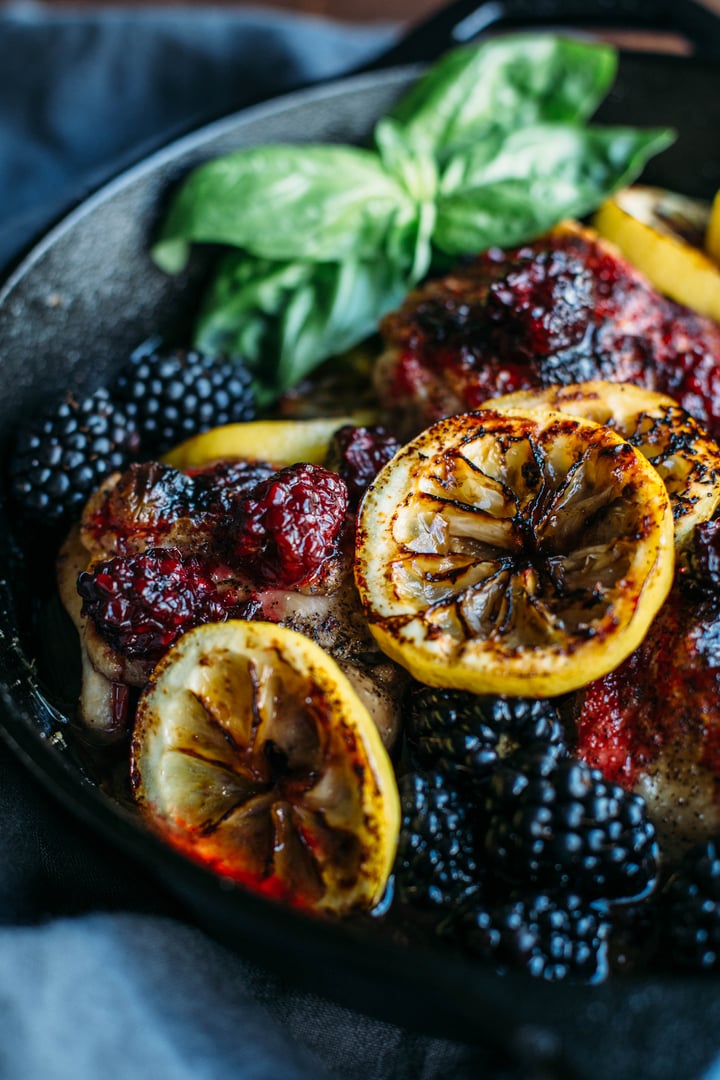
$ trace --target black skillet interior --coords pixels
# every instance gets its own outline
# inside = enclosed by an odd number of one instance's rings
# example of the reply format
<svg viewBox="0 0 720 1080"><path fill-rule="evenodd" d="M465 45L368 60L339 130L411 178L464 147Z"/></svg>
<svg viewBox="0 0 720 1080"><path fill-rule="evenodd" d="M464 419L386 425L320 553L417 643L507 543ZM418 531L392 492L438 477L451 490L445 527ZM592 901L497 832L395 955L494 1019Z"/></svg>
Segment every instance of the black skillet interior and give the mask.
<svg viewBox="0 0 720 1080"><path fill-rule="evenodd" d="M0 504L0 692L6 738L44 785L81 818L172 889L210 933L289 976L356 1008L437 1033L527 1047L528 1030L553 1033L572 1076L696 1076L718 1049L715 1032L720 1031L720 999L715 982L692 979L617 979L597 988L544 987L518 977L503 978L441 951L403 947L371 924L330 926L231 888L162 845L89 778L87 757L79 752L63 712L69 694L49 669L34 664L43 647L29 616L38 607L37 536L30 545L2 500ZM310 89L219 122L170 146L113 182L62 220L19 264L0 292L0 334L3 374L0 428L5 442L18 421L54 393L101 384L138 344L152 334L181 337L205 267L199 259L181 279L164 278L147 259L147 243L166 192L194 163L236 147L260 141L363 141L372 124L419 70L409 67L360 74L331 85ZM688 24L668 24L702 43L707 59L627 53L623 56L618 81L599 118L608 122L673 125L680 132L676 146L654 161L647 180L693 194L709 195L720 187L720 84L718 23L711 21L697 33L695 5L620 4L605 22L644 25L666 25L673 9L693 14ZM453 5L452 28L474 15L477 22L569 23L579 4L531 5L509 2L504 5ZM434 34L434 52L459 36L446 25ZM596 21L607 3L581 5ZM408 49L414 59L420 46L411 34ZM41 537L49 566L48 537ZM17 547L30 551L30 564Z"/></svg>

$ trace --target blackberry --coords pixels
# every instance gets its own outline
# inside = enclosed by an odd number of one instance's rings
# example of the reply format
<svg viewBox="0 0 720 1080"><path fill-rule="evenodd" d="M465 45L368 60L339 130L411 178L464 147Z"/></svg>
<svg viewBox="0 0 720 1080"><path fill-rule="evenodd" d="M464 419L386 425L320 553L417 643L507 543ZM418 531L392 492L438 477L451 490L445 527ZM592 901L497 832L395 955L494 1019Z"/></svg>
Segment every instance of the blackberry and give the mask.
<svg viewBox="0 0 720 1080"><path fill-rule="evenodd" d="M677 872L670 880L662 896L662 920L664 940L672 962L679 967L696 970L717 970L720 966L720 841L712 838L688 852Z"/></svg>
<svg viewBox="0 0 720 1080"><path fill-rule="evenodd" d="M401 444L394 436L381 426L368 427L345 425L335 432L328 451L327 466L338 473L346 482L351 502L355 505L359 503L366 489L382 468L400 448Z"/></svg>
<svg viewBox="0 0 720 1080"><path fill-rule="evenodd" d="M474 842L463 801L440 774L407 773L401 778L399 784L402 813L401 829L395 866L396 889L399 899L414 906L440 911L455 903L478 885L478 870L474 855Z"/></svg>
<svg viewBox="0 0 720 1080"><path fill-rule="evenodd" d="M495 771L488 784L484 803L485 821L484 847L489 860L511 879L544 887L573 885L584 896L608 899L628 899L643 896L654 886L658 871L658 850L654 829L642 798L604 780L601 772L572 757L562 758L554 747L537 746L515 751Z"/></svg>
<svg viewBox="0 0 720 1080"><path fill-rule="evenodd" d="M255 580L279 587L288 587L305 582L317 572L324 562L336 554L348 507L347 487L341 478L318 465L296 464L280 469L269 478L258 483L237 504L236 532L231 537L232 554Z"/></svg>
<svg viewBox="0 0 720 1080"><path fill-rule="evenodd" d="M499 967L523 970L532 976L551 982L572 978L587 982L600 982L607 973L607 940L609 925L588 903L575 893L560 892L555 894L541 893L525 896L512 896L493 905L475 902L475 897L464 905L456 922L456 935L466 949Z"/></svg>
<svg viewBox="0 0 720 1080"><path fill-rule="evenodd" d="M10 465L10 483L13 497L31 516L52 523L65 522L78 512L89 496L109 473L125 468L139 448L139 435L134 421L127 410L113 402L105 388L83 398L76 398L70 393L58 404L32 420L19 433Z"/></svg>
<svg viewBox="0 0 720 1080"><path fill-rule="evenodd" d="M564 734L555 705L551 701L540 699L513 699L496 696L481 696L462 691L421 687L412 693L409 700L405 728L410 761L421 769L433 769L444 774L456 785L465 790L485 780L500 759L515 746L539 742L556 745L559 749L564 746Z"/></svg>
<svg viewBox="0 0 720 1080"><path fill-rule="evenodd" d="M199 558L171 548L152 548L139 555L121 556L95 563L91 570L79 574L77 589L83 601L81 613L91 619L100 636L128 658L154 663L161 658L170 646L186 631L203 623L223 621L228 617L231 597L223 598L212 579L210 571Z"/></svg>
<svg viewBox="0 0 720 1080"><path fill-rule="evenodd" d="M255 399L249 371L239 360L211 356L192 350L178 349L173 351L138 351L118 376L111 389L112 396L132 410L141 433L143 451L147 454L160 454L192 435L222 424L252 419L255 414Z"/></svg>

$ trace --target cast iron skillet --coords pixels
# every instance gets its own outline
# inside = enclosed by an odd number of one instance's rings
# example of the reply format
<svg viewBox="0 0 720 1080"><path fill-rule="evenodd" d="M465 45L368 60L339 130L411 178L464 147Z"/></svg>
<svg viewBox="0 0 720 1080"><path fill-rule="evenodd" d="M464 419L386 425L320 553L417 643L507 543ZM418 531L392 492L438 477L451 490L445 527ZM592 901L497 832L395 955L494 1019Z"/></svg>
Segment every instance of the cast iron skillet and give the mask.
<svg viewBox="0 0 720 1080"><path fill-rule="evenodd" d="M692 57L625 53L618 81L599 117L603 121L674 125L681 134L675 147L653 162L646 179L690 194L709 195L720 187L720 22L688 0L656 2L506 0L479 5L462 2L442 11L365 71L331 84L304 90L214 123L166 148L116 179L69 214L16 267L0 292L0 343L4 393L0 406L0 430L5 440L20 419L53 394L102 384L140 342L156 333L180 337L205 266L199 258L181 279L166 279L147 258L148 241L168 190L192 165L230 149L262 141L363 141L373 122L421 70L413 65L384 69L384 65L423 61L483 30L529 25L650 27L677 31L695 46ZM0 493L0 697L3 733L19 756L62 803L174 892L203 926L231 947L355 1008L432 1033L493 1042L512 1048L545 1045L551 1035L569 1075L588 1078L696 1076L719 1050L720 998L717 980L649 977L615 980L598 987L545 986L518 976L503 977L440 950L403 947L371 925L336 925L307 918L222 882L162 844L91 781L62 711L62 696L33 667L39 648L28 613L36 601L13 536L13 522Z"/></svg>

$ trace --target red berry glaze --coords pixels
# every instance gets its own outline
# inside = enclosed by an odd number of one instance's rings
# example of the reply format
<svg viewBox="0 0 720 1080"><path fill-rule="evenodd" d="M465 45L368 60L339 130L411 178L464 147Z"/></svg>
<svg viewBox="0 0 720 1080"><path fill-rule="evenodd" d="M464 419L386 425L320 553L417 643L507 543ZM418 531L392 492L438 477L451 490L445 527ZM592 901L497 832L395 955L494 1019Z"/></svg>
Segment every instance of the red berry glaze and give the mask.
<svg viewBox="0 0 720 1080"><path fill-rule="evenodd" d="M704 601L694 591L677 582L640 647L616 671L586 687L578 719L578 755L591 766L598 767L607 779L633 789L641 773L648 771L661 756L684 767L698 766L709 770L720 780L720 716L716 707L720 697L720 606L715 595Z"/></svg>

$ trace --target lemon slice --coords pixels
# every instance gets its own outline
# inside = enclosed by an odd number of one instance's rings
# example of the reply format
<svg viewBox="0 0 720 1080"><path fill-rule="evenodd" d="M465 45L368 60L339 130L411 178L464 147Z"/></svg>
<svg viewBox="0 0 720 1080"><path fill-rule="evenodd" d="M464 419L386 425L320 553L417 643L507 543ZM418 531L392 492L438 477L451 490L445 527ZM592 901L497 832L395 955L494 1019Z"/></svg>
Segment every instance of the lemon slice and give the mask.
<svg viewBox="0 0 720 1080"><path fill-rule="evenodd" d="M163 462L182 470L197 467L221 460L269 461L280 466L302 462L314 464L324 464L330 441L337 430L347 424L359 425L375 422L375 415L366 412L343 416L325 417L308 420L266 420L222 425L188 439L163 456Z"/></svg>
<svg viewBox="0 0 720 1080"><path fill-rule="evenodd" d="M709 204L657 188L637 186L624 189L603 204L594 216L593 225L600 234L614 243L631 263L644 274L659 291L700 313L720 321L720 268L703 249L710 213Z"/></svg>
<svg viewBox="0 0 720 1080"><path fill-rule="evenodd" d="M204 625L186 633L159 664L140 700L132 744L133 791L144 815L166 840L206 866L251 888L313 911L337 914L373 907L383 895L394 859L399 825L399 803L392 765L372 719L333 660L305 636L270 623L233 621Z"/></svg>
<svg viewBox="0 0 720 1080"><path fill-rule="evenodd" d="M571 691L615 668L639 644L671 586L674 561L672 512L662 480L642 455L610 429L548 409L499 413L488 409L441 420L403 448L372 483L360 508L355 574L370 627L382 649L424 683L486 693L544 696Z"/></svg>
<svg viewBox="0 0 720 1080"><path fill-rule="evenodd" d="M705 247L707 252L716 262L720 263L720 191L718 191L713 202L705 240Z"/></svg>
<svg viewBox="0 0 720 1080"><path fill-rule="evenodd" d="M492 399L485 406L498 410L548 407L610 427L639 449L659 473L668 491L674 519L676 547L683 548L691 539L696 525L711 518L720 503L720 448L696 420L668 396L633 385L598 380L541 389L520 391Z"/></svg>

